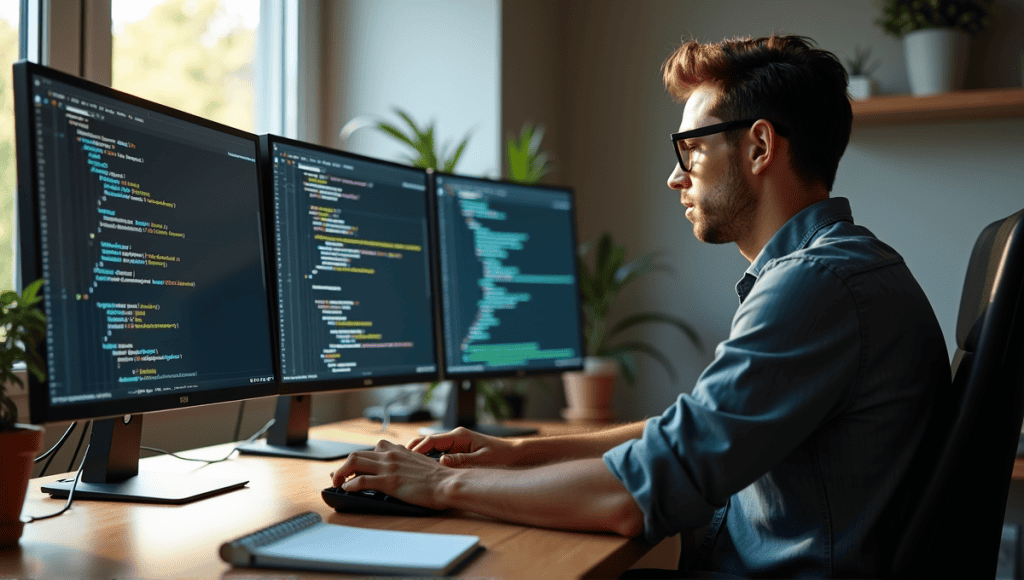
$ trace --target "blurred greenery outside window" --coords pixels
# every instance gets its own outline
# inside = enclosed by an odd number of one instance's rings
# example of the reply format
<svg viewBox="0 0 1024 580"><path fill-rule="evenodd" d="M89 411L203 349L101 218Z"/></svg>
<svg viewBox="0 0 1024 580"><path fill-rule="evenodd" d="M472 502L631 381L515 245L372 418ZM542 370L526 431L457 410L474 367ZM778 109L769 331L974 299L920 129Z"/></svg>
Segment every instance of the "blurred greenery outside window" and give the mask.
<svg viewBox="0 0 1024 580"><path fill-rule="evenodd" d="M260 12L260 0L111 0L112 41L112 86L116 89L240 129L252 131L254 127L256 38ZM22 3L18 0L1 0L0 5L0 105L0 266L0 291L15 288L15 220L16 174L11 64L18 59L19 16Z"/></svg>
<svg viewBox="0 0 1024 580"><path fill-rule="evenodd" d="M112 87L116 89L243 130L252 131L254 123L256 35L260 12L260 0L112 0Z"/></svg>
<svg viewBox="0 0 1024 580"><path fill-rule="evenodd" d="M15 197L16 177L13 100L11 65L18 59L20 2L9 0L0 3L0 67L3 71L0 75L0 139L0 292L14 288Z"/></svg>

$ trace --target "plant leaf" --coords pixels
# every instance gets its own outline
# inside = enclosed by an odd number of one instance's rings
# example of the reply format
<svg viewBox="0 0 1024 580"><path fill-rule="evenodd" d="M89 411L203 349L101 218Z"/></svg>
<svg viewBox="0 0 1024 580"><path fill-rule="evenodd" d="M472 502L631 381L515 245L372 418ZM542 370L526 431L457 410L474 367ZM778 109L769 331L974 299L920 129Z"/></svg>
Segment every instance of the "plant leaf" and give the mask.
<svg viewBox="0 0 1024 580"><path fill-rule="evenodd" d="M470 137L467 135L460 144L452 156L444 164L444 171L448 173L453 173L457 164L467 145Z"/></svg>
<svg viewBox="0 0 1024 580"><path fill-rule="evenodd" d="M668 314L653 312L646 312L632 315L616 323L608 332L606 339L610 339L627 329L637 325L648 323L661 323L668 324L675 327L682 333L690 339L699 352L704 353L704 347L699 337L689 324L681 318Z"/></svg>
<svg viewBox="0 0 1024 580"><path fill-rule="evenodd" d="M23 290L21 298L25 306L32 306L41 300L41 296L39 296L39 291L43 283L43 279L39 279L26 286Z"/></svg>
<svg viewBox="0 0 1024 580"><path fill-rule="evenodd" d="M636 279L647 274L657 271L666 271L672 273L674 272L670 265L657 261L663 254L662 252L650 252L625 265L620 267L615 273L615 278L621 289Z"/></svg>
<svg viewBox="0 0 1024 580"><path fill-rule="evenodd" d="M621 352L613 357L618 361L624 380L631 386L636 384L636 380L637 370L635 357L630 352Z"/></svg>
<svg viewBox="0 0 1024 580"><path fill-rule="evenodd" d="M654 347L643 341L634 340L624 342L610 347L606 347L604 353L598 353L598 356L607 356L618 357L619 353L640 352L649 356L661 364L666 370L673 382L677 380L676 372L670 360L660 351Z"/></svg>
<svg viewBox="0 0 1024 580"><path fill-rule="evenodd" d="M411 139L394 126L382 121L375 125L377 129L385 133L414 148L417 148Z"/></svg>

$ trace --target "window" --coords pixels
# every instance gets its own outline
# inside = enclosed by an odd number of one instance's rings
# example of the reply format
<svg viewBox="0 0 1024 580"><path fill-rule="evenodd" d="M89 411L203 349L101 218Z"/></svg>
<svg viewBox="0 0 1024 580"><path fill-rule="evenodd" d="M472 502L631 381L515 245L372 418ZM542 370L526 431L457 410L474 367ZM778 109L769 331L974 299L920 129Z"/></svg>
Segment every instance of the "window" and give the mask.
<svg viewBox="0 0 1024 580"><path fill-rule="evenodd" d="M15 198L16 176L13 100L11 66L19 57L19 21L21 2L7 1L0 3L0 75L0 292L10 289L15 287L14 251L15 229Z"/></svg>
<svg viewBox="0 0 1024 580"><path fill-rule="evenodd" d="M0 171L0 292L15 287L19 256L16 252L16 174L11 64L19 58L20 11L40 15L37 21L28 22L28 41L39 46L26 46L29 59L179 109L250 132L272 132L301 139L304 130L295 130L297 118L310 117L309 125L316 127L316 81L315 48L320 40L315 28L321 4L316 0L110 0L110 14L106 13L103 1L67 0L1 0L0 5Z"/></svg>
<svg viewBox="0 0 1024 580"><path fill-rule="evenodd" d="M111 9L112 27L112 86L117 89L244 130L252 131L254 123L254 60L261 3L244 0L113 0Z"/></svg>

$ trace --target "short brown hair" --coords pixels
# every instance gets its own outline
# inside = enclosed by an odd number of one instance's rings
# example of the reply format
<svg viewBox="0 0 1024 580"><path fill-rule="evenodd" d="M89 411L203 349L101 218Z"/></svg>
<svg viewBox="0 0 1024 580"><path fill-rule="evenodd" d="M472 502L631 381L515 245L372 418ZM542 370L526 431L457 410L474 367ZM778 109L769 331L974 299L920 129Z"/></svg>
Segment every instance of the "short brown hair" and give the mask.
<svg viewBox="0 0 1024 580"><path fill-rule="evenodd" d="M833 53L813 47L814 42L804 36L772 36L754 39L744 38L729 39L713 44L704 44L694 41L685 42L663 64L662 71L666 88L678 101L685 101L699 85L709 84L718 88L722 94L710 111L724 121L752 118L763 118L782 128L791 143L793 171L807 182L823 182L828 190L832 190L839 162L849 141L852 122L852 110L847 92L848 78L846 71Z"/></svg>

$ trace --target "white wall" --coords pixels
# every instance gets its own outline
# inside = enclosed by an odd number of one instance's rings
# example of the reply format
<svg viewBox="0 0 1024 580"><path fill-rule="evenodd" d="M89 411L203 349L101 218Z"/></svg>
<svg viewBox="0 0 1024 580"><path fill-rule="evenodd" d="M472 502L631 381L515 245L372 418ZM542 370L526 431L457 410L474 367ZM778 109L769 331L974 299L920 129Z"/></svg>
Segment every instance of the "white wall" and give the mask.
<svg viewBox="0 0 1024 580"><path fill-rule="evenodd" d="M677 276L652 277L627 293L616 307L620 315L650 307L679 315L697 326L710 349L701 355L673 330L653 328L637 333L675 357L681 377L674 385L655 362L644 362L639 386L619 389L616 404L621 419L635 419L660 413L681 392L688 392L711 357L714 345L726 337L737 302L734 285L748 264L732 245L714 246L698 243L666 178L676 163L667 138L678 125L682 107L672 102L663 88L659 66L684 38L714 41L733 36L760 36L775 32L805 35L841 57L851 56L855 46L870 46L882 65L875 72L884 93L904 93L910 91L900 41L884 35L873 22L880 12L873 0L797 0L766 2L731 0L647 0L639 3L610 0L569 0L554 17L535 7L532 16L560 19L563 51L564 78L548 88L549 97L561 103L561 112L543 120L556 125L562 142L555 154L566 161L564 180L577 189L581 238L588 238L608 229L635 254L666 249ZM855 218L902 253L931 299L952 352L956 311L971 246L983 226L1024 207L1023 117L981 122L951 122L855 129L841 164L833 194L850 198ZM1022 19L1024 0L1003 0L996 26L975 40L967 87L1021 86ZM503 50L529 52L531 45L521 44Z"/></svg>
<svg viewBox="0 0 1024 580"><path fill-rule="evenodd" d="M500 0L348 0L327 3L324 16L329 32L325 37L326 117L323 124L328 130L320 139L329 146L340 146L338 131L353 117L368 115L400 123L392 109L397 106L409 112L416 123L436 122L435 136L442 142L455 144L469 133L470 141L456 170L463 174L496 176L499 172L500 68ZM396 141L371 129L358 130L344 148L363 154L400 161L407 152Z"/></svg>

